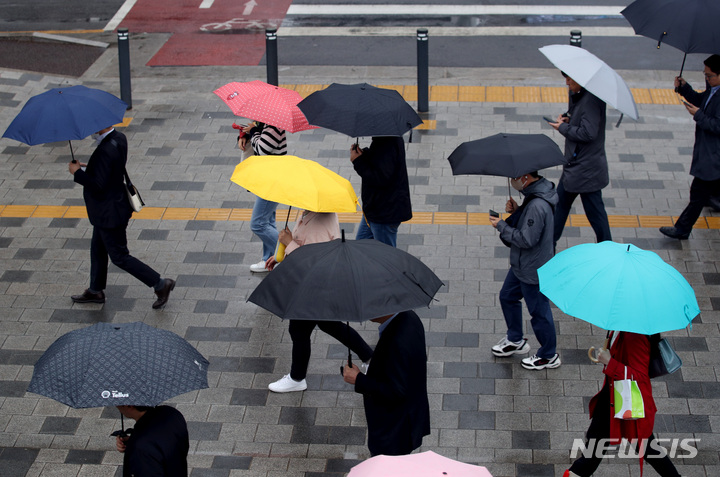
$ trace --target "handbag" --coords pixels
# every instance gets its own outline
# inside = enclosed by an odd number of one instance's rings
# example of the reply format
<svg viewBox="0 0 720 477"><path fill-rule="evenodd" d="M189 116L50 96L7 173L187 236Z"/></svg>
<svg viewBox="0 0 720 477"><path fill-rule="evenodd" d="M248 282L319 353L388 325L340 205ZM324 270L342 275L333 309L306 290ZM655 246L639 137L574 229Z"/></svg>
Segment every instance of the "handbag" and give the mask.
<svg viewBox="0 0 720 477"><path fill-rule="evenodd" d="M643 397L638 385L635 380L627 378L627 365L625 368L625 379L614 381L614 405L613 414L614 418L626 420L631 420L640 419L645 417Z"/></svg>
<svg viewBox="0 0 720 477"><path fill-rule="evenodd" d="M137 189L133 184L130 179L125 168L124 172L126 192L129 200L129 203L133 211L140 212L142 208L145 204L140 195Z"/></svg>
<svg viewBox="0 0 720 477"><path fill-rule="evenodd" d="M650 359L648 373L649 378L653 378L673 373L679 369L682 365L682 361L671 346L669 342L666 338L661 338L659 334L650 336L650 342L651 346L650 353Z"/></svg>

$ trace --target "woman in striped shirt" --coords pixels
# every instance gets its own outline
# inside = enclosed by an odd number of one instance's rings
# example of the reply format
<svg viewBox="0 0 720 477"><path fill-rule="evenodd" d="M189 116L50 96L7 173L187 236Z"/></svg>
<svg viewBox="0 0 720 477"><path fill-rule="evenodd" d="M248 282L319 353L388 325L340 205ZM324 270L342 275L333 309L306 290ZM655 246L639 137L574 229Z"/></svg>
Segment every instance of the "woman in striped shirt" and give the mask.
<svg viewBox="0 0 720 477"><path fill-rule="evenodd" d="M268 259L274 254L278 238L278 231L275 224L275 212L278 204L261 198L257 197L254 206L250 223L251 229L262 241L262 259L257 263L250 265L250 271L258 273L268 271L265 266ZM270 125L256 122L242 129L246 134L240 138L240 146L243 151L247 147L248 137L255 155L287 155L287 143L285 131Z"/></svg>

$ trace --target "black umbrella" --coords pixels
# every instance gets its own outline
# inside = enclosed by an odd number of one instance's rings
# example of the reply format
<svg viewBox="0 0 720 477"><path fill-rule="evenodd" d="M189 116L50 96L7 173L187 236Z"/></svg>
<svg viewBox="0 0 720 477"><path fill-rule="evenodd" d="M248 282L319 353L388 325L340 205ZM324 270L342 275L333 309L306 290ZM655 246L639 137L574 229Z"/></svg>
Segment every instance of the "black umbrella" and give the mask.
<svg viewBox="0 0 720 477"><path fill-rule="evenodd" d="M297 104L310 124L337 131L352 137L391 136L400 136L423 122L415 111L397 91L373 86L365 83L349 85L334 83L325 89L313 93Z"/></svg>
<svg viewBox="0 0 720 477"><path fill-rule="evenodd" d="M177 395L208 387L207 377L208 361L184 339L171 331L157 329L140 322L122 324L102 323L67 333L56 340L39 359L35 366L28 391L51 398L74 408L81 408L126 405L154 406Z"/></svg>
<svg viewBox="0 0 720 477"><path fill-rule="evenodd" d="M681 77L684 66L687 53L703 53L712 54L720 52L720 31L718 31L718 20L720 16L720 2L716 0L637 0L620 12L633 28L635 33L658 41L658 49L663 42L685 52L680 72Z"/></svg>
<svg viewBox="0 0 720 477"><path fill-rule="evenodd" d="M546 135L540 134L519 134L501 133L485 138L463 143L454 150L448 158L454 175L472 174L483 175L492 175L513 178L549 167L567 164L566 159L556 143Z"/></svg>
<svg viewBox="0 0 720 477"><path fill-rule="evenodd" d="M438 290L443 283L423 262L408 253L375 240L356 240L346 241L342 238L327 242L305 245L294 251L259 284L247 300L252 302L282 318L290 319L336 321L362 321L429 305Z"/></svg>

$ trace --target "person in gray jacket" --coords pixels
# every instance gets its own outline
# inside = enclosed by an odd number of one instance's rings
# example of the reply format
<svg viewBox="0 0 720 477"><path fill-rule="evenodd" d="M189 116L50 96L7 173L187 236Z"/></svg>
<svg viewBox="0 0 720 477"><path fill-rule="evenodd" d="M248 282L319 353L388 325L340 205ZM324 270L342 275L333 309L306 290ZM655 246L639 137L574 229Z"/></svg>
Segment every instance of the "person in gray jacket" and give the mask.
<svg viewBox="0 0 720 477"><path fill-rule="evenodd" d="M531 325L540 345L536 354L522 360L522 366L527 369L557 368L561 363L560 358L556 351L556 333L548 298L540 292L537 269L551 259L554 253L553 237L554 209L558 202L558 196L553 183L540 176L534 171L511 180L511 185L525 197L520 207L511 197L506 204L506 211L512 214L505 220L490 215L490 223L500 232L500 238L510 249L510 267L499 295L499 299L508 330L506 336L491 349L495 356L502 357L528 353L531 348L523 337L522 307L520 299L524 299L531 316Z"/></svg>
<svg viewBox="0 0 720 477"><path fill-rule="evenodd" d="M706 90L701 93L696 92L682 77L676 77L675 86L680 94L688 101L684 103L687 110L692 116L696 124L694 145L690 173L694 178L691 185L689 203L678 218L674 226L665 226L660 228L660 232L669 237L679 239L687 239L704 206L709 205L716 206L720 190L720 95L716 94L720 86L720 55L712 55L704 61L704 74L707 84Z"/></svg>
<svg viewBox="0 0 720 477"><path fill-rule="evenodd" d="M564 155L568 162L565 166L557 188L558 200L554 218L554 244L561 236L574 200L579 194L587 218L595 233L597 242L612 240L608 219L602 196L602 189L610 183L605 147L606 104L581 86L563 72L569 91L569 108L567 113L559 116L555 122L549 124L566 138Z"/></svg>

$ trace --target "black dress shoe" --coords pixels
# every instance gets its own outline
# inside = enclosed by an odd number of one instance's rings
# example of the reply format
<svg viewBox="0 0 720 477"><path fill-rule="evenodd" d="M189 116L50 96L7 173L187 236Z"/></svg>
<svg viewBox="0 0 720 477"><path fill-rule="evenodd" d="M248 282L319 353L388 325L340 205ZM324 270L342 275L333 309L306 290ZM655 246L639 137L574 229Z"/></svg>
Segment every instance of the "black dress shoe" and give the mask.
<svg viewBox="0 0 720 477"><path fill-rule="evenodd" d="M157 295L158 299L153 303L152 308L157 309L162 308L167 302L169 298L170 292L174 289L176 284L175 280L169 279L164 279L163 287L159 290L155 291L156 296Z"/></svg>
<svg viewBox="0 0 720 477"><path fill-rule="evenodd" d="M102 304L105 303L105 296L103 291L95 293L91 292L88 288L80 295L72 295L71 298L74 303L98 303Z"/></svg>
<svg viewBox="0 0 720 477"><path fill-rule="evenodd" d="M689 233L683 233L679 231L676 227L670 226L664 226L659 228L659 231L666 236L672 238L683 240L689 239Z"/></svg>

